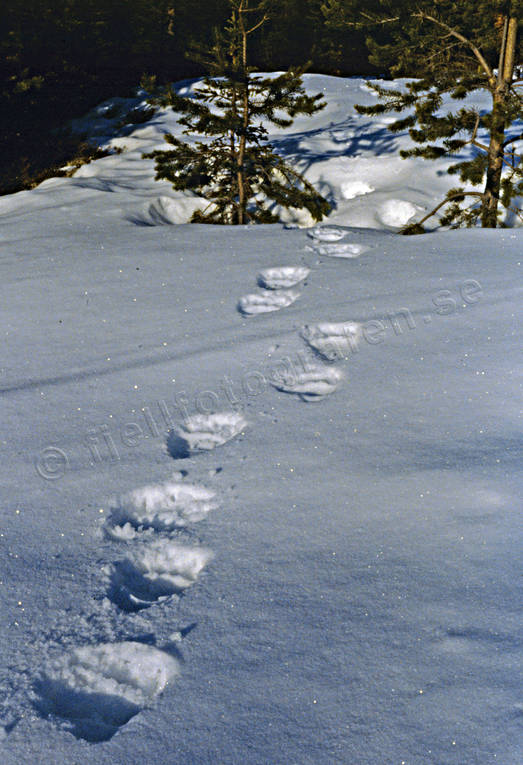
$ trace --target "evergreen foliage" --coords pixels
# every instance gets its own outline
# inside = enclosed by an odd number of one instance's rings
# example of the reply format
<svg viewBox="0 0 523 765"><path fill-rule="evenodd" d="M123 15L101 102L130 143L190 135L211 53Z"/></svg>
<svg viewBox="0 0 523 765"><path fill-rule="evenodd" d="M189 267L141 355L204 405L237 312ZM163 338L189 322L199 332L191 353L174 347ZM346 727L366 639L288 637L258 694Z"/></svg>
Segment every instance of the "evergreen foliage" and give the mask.
<svg viewBox="0 0 523 765"><path fill-rule="evenodd" d="M252 222L269 223L278 221L279 217L269 209L268 201L284 208L306 208L317 222L331 209L328 203L303 176L284 161L274 150L268 141L268 132L262 121L281 127L290 126L297 114L311 115L324 107L320 94L308 97L301 82L304 68L293 68L275 77L256 76L248 61L248 38L267 21L268 3L264 0L254 7L249 0L229 0L230 17L223 31L216 31L213 44L209 50L199 49L197 57L209 72L191 97L183 97L170 90L152 102L167 105L183 115L179 120L185 134L206 136L210 140L188 143L168 134L164 138L173 148L169 150L158 150L144 156L156 159L156 178L169 180L176 190L191 190L210 201L206 209L193 213L192 222L235 224Z"/></svg>
<svg viewBox="0 0 523 765"><path fill-rule="evenodd" d="M404 233L420 232L420 225L443 207L442 226L474 225L480 220L483 227L496 227L499 222L500 206L512 210L521 217L521 211L513 206L514 198L523 195L523 158L514 149L523 136L517 123L523 116L520 72L522 57L521 22L523 0L419 0L415 3L399 0L326 0L323 8L328 24L335 27L346 26L369 29L368 45L372 64L387 66L392 76L417 76L403 90L385 88L377 84L369 84L381 100L374 107L357 106L359 113L370 114L409 110L409 116L398 119L388 127L395 133L407 129L416 146L400 153L404 157L422 157L429 160L447 156L457 158L447 172L460 178L460 182L483 187L483 191L468 191L462 186L450 189L445 200L419 222L408 227ZM462 102L470 92L484 90L490 94L490 110L481 111L466 104L453 111L440 112L445 97Z"/></svg>
<svg viewBox="0 0 523 765"><path fill-rule="evenodd" d="M66 164L79 148L79 142L65 133L54 132L72 117L78 116L110 96L131 94L143 75L155 73L162 84L203 74L202 64L186 57L187 50L194 41L210 47L213 43L212 30L221 24L228 11L228 0L22 0L3 0L0 4L0 139L3 149L0 159L0 193L15 191L30 185L52 166ZM310 59L313 70L334 74L373 74L362 31L347 29L327 29L321 10L322 0L278 0L272 8L271 16L248 46L250 58L260 71L285 70L289 65Z"/></svg>

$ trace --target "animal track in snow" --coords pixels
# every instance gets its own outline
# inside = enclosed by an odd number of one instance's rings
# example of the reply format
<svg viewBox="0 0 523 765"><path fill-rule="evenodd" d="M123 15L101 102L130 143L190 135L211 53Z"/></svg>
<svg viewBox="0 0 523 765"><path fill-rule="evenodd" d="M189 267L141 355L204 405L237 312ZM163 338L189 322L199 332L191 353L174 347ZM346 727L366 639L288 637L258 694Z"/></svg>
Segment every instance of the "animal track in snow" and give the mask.
<svg viewBox="0 0 523 765"><path fill-rule="evenodd" d="M179 528L201 520L218 505L214 502L215 493L201 486L172 481L163 484L146 486L136 489L121 497L118 506L113 509L105 525L105 533L111 538L118 540L131 540L145 531L172 532Z"/></svg>
<svg viewBox="0 0 523 765"><path fill-rule="evenodd" d="M275 311L285 308L295 302L299 296L298 292L291 290L279 291L263 290L263 291L246 295L241 298L238 303L238 310L245 315L253 315Z"/></svg>
<svg viewBox="0 0 523 765"><path fill-rule="evenodd" d="M92 742L106 741L143 708L149 705L179 673L179 662L175 657L157 648L137 642L127 641L77 648L54 662L34 685L38 697L35 704L42 714L52 714L67 720L72 733L77 737Z"/></svg>
<svg viewBox="0 0 523 765"><path fill-rule="evenodd" d="M367 246L355 243L334 243L315 246L313 249L318 255L339 258L354 258L371 249Z"/></svg>
<svg viewBox="0 0 523 765"><path fill-rule="evenodd" d="M309 236L318 242L335 242L343 238L348 233L344 230L334 226L316 226L308 232Z"/></svg>
<svg viewBox="0 0 523 765"><path fill-rule="evenodd" d="M284 266L280 267L267 268L261 271L258 276L258 283L260 286L270 290L276 290L290 288L302 282L310 273L310 269L303 266Z"/></svg>
<svg viewBox="0 0 523 765"><path fill-rule="evenodd" d="M225 443L243 432L248 424L244 416L236 412L224 412L206 415L200 414L187 418L178 430L170 432L167 442L168 449L171 455L176 458L189 456L191 452L195 452L203 450L210 450Z"/></svg>
<svg viewBox="0 0 523 765"><path fill-rule="evenodd" d="M347 358L348 354L355 351L362 335L362 326L356 322L343 322L341 323L321 323L316 325L304 326L301 332L301 336L309 346L324 358L330 361Z"/></svg>
<svg viewBox="0 0 523 765"><path fill-rule="evenodd" d="M315 365L311 364L307 370L282 376L280 380L273 382L274 387L282 391L299 395L302 400L307 402L318 401L335 391L340 385L343 379L343 373L338 369L322 365Z"/></svg>
<svg viewBox="0 0 523 765"><path fill-rule="evenodd" d="M106 570L110 577L109 598L125 611L134 612L179 593L196 582L201 571L212 557L212 552L207 548L183 545L168 539L161 539L138 549Z"/></svg>

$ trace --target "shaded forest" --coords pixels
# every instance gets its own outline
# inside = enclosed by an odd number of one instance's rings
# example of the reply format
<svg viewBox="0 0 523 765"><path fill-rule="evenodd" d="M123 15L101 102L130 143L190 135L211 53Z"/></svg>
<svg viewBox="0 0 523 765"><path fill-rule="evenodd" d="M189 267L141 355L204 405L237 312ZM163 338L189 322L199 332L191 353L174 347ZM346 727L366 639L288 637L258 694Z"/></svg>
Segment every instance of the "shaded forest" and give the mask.
<svg viewBox="0 0 523 765"><path fill-rule="evenodd" d="M159 84L202 74L201 68L186 56L191 44L210 42L213 28L221 26L228 13L228 0L47 0L3 0L0 9L0 83L2 102L0 133L3 150L0 157L0 193L12 192L35 184L74 157L91 154L91 147L62 127L71 117L78 116L102 100L113 95L130 95L144 75L157 75ZM275 2L271 18L252 45L251 60L260 70L273 71L310 61L310 71L342 75L371 74L377 71L369 62L363 31L327 28L321 8L323 0L281 0Z"/></svg>

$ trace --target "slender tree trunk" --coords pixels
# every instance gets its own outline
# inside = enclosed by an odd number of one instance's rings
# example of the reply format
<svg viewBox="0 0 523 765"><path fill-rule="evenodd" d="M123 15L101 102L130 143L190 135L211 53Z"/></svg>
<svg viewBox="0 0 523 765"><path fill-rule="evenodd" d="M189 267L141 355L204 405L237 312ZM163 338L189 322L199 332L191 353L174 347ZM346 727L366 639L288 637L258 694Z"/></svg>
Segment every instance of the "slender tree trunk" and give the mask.
<svg viewBox="0 0 523 765"><path fill-rule="evenodd" d="M482 205L481 223L483 228L496 228L498 221L497 216L500 194L502 177L505 133L507 126L506 108L511 84L513 77L517 39L518 19L514 17L507 18L504 26L499 65L497 83L493 92L493 106L491 116L491 124L487 166L487 174Z"/></svg>
<svg viewBox="0 0 523 765"><path fill-rule="evenodd" d="M231 208L231 216L229 222L232 225L236 223L235 215L236 199L239 194L239 190L238 175L235 171L237 164L236 133L234 127L230 132L231 181L231 192L230 196ZM238 95L236 83L234 83L231 98L231 108L234 120L236 120L238 112L238 108L237 103L238 99ZM230 51L234 73L238 67L237 54L237 47L233 41ZM234 29L237 24L236 11L233 10L231 22Z"/></svg>
<svg viewBox="0 0 523 765"><path fill-rule="evenodd" d="M247 76L244 87L243 102L243 131L240 139L238 156L239 174L240 183L239 184L240 191L239 198L239 211L240 223L246 222L247 214L246 210L248 198L247 191L247 182L245 166L246 139L246 131L248 127L250 118L249 111L249 86Z"/></svg>
<svg viewBox="0 0 523 765"><path fill-rule="evenodd" d="M246 137L246 130L249 124L249 90L247 66L247 32L242 14L243 6L243 2L240 6L238 15L239 19L239 25L242 42L242 73L243 77L242 118L242 131L239 142L237 166L238 192L238 224L244 224L246 220L247 197L246 192L245 163Z"/></svg>
<svg viewBox="0 0 523 765"><path fill-rule="evenodd" d="M496 228L498 221L497 217L500 193L503 164L503 145L506 126L504 109L505 100L502 94L494 93L493 106L491 117L491 123L486 182L485 184L482 207L481 222L483 228Z"/></svg>

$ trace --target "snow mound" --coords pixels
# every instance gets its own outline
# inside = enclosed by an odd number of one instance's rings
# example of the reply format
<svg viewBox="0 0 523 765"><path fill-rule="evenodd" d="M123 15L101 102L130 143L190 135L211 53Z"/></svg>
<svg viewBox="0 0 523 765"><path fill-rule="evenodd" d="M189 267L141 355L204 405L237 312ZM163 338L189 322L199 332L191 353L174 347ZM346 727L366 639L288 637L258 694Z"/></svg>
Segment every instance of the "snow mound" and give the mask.
<svg viewBox="0 0 523 765"><path fill-rule="evenodd" d="M324 242L334 242L343 238L347 232L340 228L333 226L317 226L308 232L309 236L317 241Z"/></svg>
<svg viewBox="0 0 523 765"><path fill-rule="evenodd" d="M389 128L398 115L361 115L353 108L358 104L375 105L377 96L366 79L340 78L309 74L304 77L305 88L312 94L321 90L326 100L326 108L314 116L299 116L287 130L268 125L270 142L333 206L328 215L318 226L308 209L284 208L270 200L265 200L270 210L283 224L311 229L311 236L318 241L336 241L344 235L342 229L349 227L396 230L412 220L416 212L434 207L452 187L452 179L446 172L453 160L447 157L431 162L418 157L402 158L398 152L412 148L412 141L407 130L392 133ZM81 166L71 178L51 179L40 185L30 197L31 203L39 207L46 204L45 195L58 193L69 205L73 199L90 198L90 192L115 192L102 203L119 217L140 226L158 226L189 223L195 211L206 209L209 201L188 191L175 191L167 180L154 181L154 160L143 160L142 155L163 147L166 132L186 140L176 114L167 108L157 110L152 121L133 123L132 116L149 111L143 91L134 99L109 99L81 119L73 121L74 129L94 139L101 146L122 151ZM468 105L481 111L487 104L484 95L477 93L467 99ZM23 198L0 202L2 211L26 207ZM174 84L178 92L196 93L201 82ZM521 226L521 220L511 211L502 213L508 226ZM387 81L373 80L387 88L404 87L407 80ZM449 97L441 105L442 116L455 106ZM473 156L473 146L462 151L464 158Z"/></svg>
<svg viewBox="0 0 523 765"><path fill-rule="evenodd" d="M362 330L361 325L355 322L343 322L341 323L321 323L317 325L305 326L301 332L301 336L311 348L324 358L330 361L347 358L348 354L355 351L360 340L361 340Z"/></svg>
<svg viewBox="0 0 523 765"><path fill-rule="evenodd" d="M188 452L213 449L225 443L241 433L248 425L246 419L240 414L236 412L224 412L206 415L195 415L186 419L176 432L172 432L169 436L168 443L169 450L172 456L178 456L172 451L180 446L179 441L183 442Z"/></svg>
<svg viewBox="0 0 523 765"><path fill-rule="evenodd" d="M310 272L310 268L298 266L283 266L264 269L259 274L257 279L260 286L270 290L276 290L289 288L294 286L306 279Z"/></svg>
<svg viewBox="0 0 523 765"><path fill-rule="evenodd" d="M79 647L54 662L37 682L35 688L39 697L36 704L40 711L67 719L73 733L78 737L93 742L108 740L135 715L154 700L180 672L178 660L160 649L137 642L125 642Z"/></svg>
<svg viewBox="0 0 523 765"><path fill-rule="evenodd" d="M346 181L341 184L341 195L343 199L348 200L356 198L356 197L365 195L374 191L374 187L363 181L354 180L352 181Z"/></svg>
<svg viewBox="0 0 523 765"><path fill-rule="evenodd" d="M274 387L281 391L298 395L305 402L318 401L337 390L343 380L343 373L338 369L321 365L310 365L307 370L296 374L285 375L279 380L272 383Z"/></svg>
<svg viewBox="0 0 523 765"><path fill-rule="evenodd" d="M238 303L238 308L239 312L245 315L256 315L262 313L273 312L289 306L297 300L299 296L298 292L290 290L276 292L271 290L258 293L253 293L242 297Z"/></svg>
<svg viewBox="0 0 523 765"><path fill-rule="evenodd" d="M399 228L407 224L422 208L408 201L397 199L387 199L377 211L377 218L383 224L390 227Z"/></svg>
<svg viewBox="0 0 523 765"><path fill-rule="evenodd" d="M109 597L122 609L129 612L148 607L157 601L179 593L196 582L201 571L212 557L212 552L206 548L182 545L167 539L162 539L147 545L112 566L107 572L110 576Z"/></svg>
<svg viewBox="0 0 523 765"><path fill-rule="evenodd" d="M358 257L361 254L371 249L367 246L355 243L333 243L320 245L313 248L316 253L321 256L350 259Z"/></svg>
<svg viewBox="0 0 523 765"><path fill-rule="evenodd" d="M188 222L195 210L200 209L206 204L205 200L189 195L180 194L178 197L160 196L147 204L145 208L137 214L128 216L129 220L138 225L167 225L180 224Z"/></svg>
<svg viewBox="0 0 523 765"><path fill-rule="evenodd" d="M114 508L106 523L105 530L107 535L114 539L131 540L144 530L153 530L159 532L171 532L179 528L201 520L213 509L217 507L214 501L215 493L202 486L177 482L168 482L164 484L146 486L133 490L120 498L118 507Z"/></svg>

